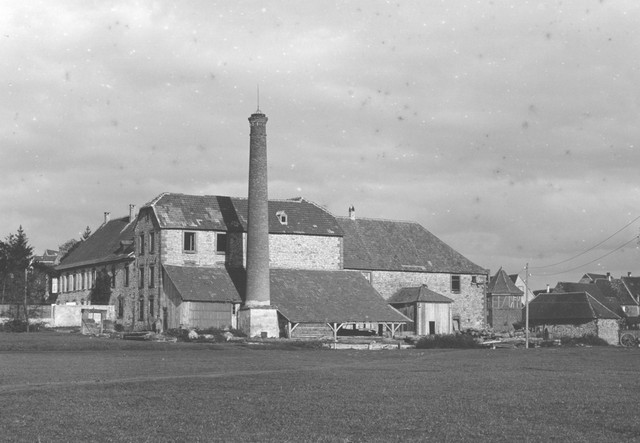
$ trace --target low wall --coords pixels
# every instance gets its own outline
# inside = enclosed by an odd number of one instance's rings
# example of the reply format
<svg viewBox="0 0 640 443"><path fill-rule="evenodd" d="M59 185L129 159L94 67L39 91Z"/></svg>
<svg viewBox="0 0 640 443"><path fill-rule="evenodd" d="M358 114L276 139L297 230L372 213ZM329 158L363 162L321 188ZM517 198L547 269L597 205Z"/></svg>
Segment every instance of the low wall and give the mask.
<svg viewBox="0 0 640 443"><path fill-rule="evenodd" d="M106 318L99 317L102 320L110 320L115 321L116 317L115 310L115 306L111 305L52 305L51 326L54 327L80 327L82 324L82 310L97 310L106 311ZM90 313L88 317L92 317Z"/></svg>

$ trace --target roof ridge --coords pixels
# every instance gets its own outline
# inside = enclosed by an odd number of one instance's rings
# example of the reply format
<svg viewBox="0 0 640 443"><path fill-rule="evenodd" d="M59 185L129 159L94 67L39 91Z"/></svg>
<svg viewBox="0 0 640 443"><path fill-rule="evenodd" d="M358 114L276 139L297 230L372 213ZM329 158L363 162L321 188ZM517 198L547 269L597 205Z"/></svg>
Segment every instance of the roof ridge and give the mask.
<svg viewBox="0 0 640 443"><path fill-rule="evenodd" d="M422 227L422 226L419 222L410 220L406 220L388 219L384 218L362 217L358 217L360 216L356 217L355 221L361 220L382 221L400 223L420 225ZM336 218L349 220L352 219L348 216L336 216L334 215ZM426 228L423 227L425 230Z"/></svg>
<svg viewBox="0 0 640 443"><path fill-rule="evenodd" d="M615 317L620 318L620 316L614 312L598 300L597 299L597 298L590 294L588 291L584 291L584 292L586 295L594 300L601 306L606 310L612 313ZM590 303L590 307L593 311L593 308ZM595 312L592 312L594 315L596 317Z"/></svg>

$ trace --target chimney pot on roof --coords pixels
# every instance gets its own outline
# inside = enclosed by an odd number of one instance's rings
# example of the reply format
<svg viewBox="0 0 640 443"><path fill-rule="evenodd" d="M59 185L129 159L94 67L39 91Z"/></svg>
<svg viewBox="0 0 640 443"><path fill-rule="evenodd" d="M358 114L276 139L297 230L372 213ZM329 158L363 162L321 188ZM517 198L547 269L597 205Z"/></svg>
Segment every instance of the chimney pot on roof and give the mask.
<svg viewBox="0 0 640 443"><path fill-rule="evenodd" d="M136 205L134 204L129 204L129 222L133 221L136 215Z"/></svg>
<svg viewBox="0 0 640 443"><path fill-rule="evenodd" d="M611 281L611 276L610 272L607 272L606 275L607 280Z"/></svg>
<svg viewBox="0 0 640 443"><path fill-rule="evenodd" d="M355 212L355 208L352 204L349 208L349 217L351 220L355 220L356 218Z"/></svg>
<svg viewBox="0 0 640 443"><path fill-rule="evenodd" d="M550 286L548 283L546 286L546 292L549 293L550 293Z"/></svg>
<svg viewBox="0 0 640 443"><path fill-rule="evenodd" d="M110 212L104 212L104 222L105 224L109 222L110 220Z"/></svg>
<svg viewBox="0 0 640 443"><path fill-rule="evenodd" d="M632 273L629 271L627 274L628 277L631 277Z"/></svg>

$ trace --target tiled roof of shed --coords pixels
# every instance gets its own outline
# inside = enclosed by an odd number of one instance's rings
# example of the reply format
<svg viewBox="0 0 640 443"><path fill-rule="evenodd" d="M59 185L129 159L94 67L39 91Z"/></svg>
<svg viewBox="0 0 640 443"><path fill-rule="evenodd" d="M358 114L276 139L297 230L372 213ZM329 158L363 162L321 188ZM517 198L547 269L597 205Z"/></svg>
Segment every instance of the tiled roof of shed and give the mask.
<svg viewBox="0 0 640 443"><path fill-rule="evenodd" d="M598 318L611 319L618 319L621 317L609 309L588 293L584 292L553 292L551 293L541 293L529 303L529 317L531 321L538 322L565 320L589 320Z"/></svg>
<svg viewBox="0 0 640 443"><path fill-rule="evenodd" d="M247 231L248 199L242 198L204 195L206 196L169 193L165 192L144 207L152 207L161 228L170 229L192 229L234 231ZM342 231L334 217L326 210L302 198L286 200L269 200L269 229L271 233L305 234L310 235L342 236ZM287 217L287 224L282 224L276 214L283 210Z"/></svg>
<svg viewBox="0 0 640 443"><path fill-rule="evenodd" d="M73 268L119 261L131 257L134 251L133 246L133 233L134 223L129 221L129 216L111 220L101 226L91 235L71 250L60 262L56 269L59 270L64 270Z"/></svg>
<svg viewBox="0 0 640 443"><path fill-rule="evenodd" d="M462 273L484 274L488 271L475 264L446 244L419 224L410 222L359 218L355 220L345 217L336 217L344 233L344 268L350 269L400 271Z"/></svg>
<svg viewBox="0 0 640 443"><path fill-rule="evenodd" d="M387 300L387 303L392 304L403 304L419 302L432 303L453 303L453 300L443 295L429 289L426 285L421 285L423 286L401 288Z"/></svg>
<svg viewBox="0 0 640 443"><path fill-rule="evenodd" d="M610 279L612 280L606 279L599 279L595 281L595 285L598 287L605 297L616 299L620 305L638 305L631 296L621 279Z"/></svg>
<svg viewBox="0 0 640 443"><path fill-rule="evenodd" d="M214 302L234 302L238 303L242 302L238 288L234 280L237 282L241 276L232 276L226 268L212 268L179 266L163 265L165 274L168 278L164 284L172 284L181 297L183 301Z"/></svg>
<svg viewBox="0 0 640 443"><path fill-rule="evenodd" d="M368 282L360 272L348 271L327 271L305 270L271 269L271 303L290 321L296 323L341 322L409 322L412 321L392 308Z"/></svg>
<svg viewBox="0 0 640 443"><path fill-rule="evenodd" d="M507 274L501 267L496 274L492 276L489 284L486 291L492 295L502 295L521 296L525 293L523 291L515 286L514 282Z"/></svg>
<svg viewBox="0 0 640 443"><path fill-rule="evenodd" d="M601 288L594 283L558 282L553 292L562 292L566 293L575 292L585 292L589 294L599 302L618 315L622 315L623 311L621 307L620 302L617 297L609 292L605 293L602 292Z"/></svg>

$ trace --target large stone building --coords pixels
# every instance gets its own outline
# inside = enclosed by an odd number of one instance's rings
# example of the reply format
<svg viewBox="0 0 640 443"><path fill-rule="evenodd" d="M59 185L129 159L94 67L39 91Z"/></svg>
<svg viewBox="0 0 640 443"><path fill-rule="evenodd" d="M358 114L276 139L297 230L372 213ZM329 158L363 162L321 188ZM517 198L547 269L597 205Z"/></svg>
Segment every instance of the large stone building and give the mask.
<svg viewBox="0 0 640 443"><path fill-rule="evenodd" d="M87 303L98 272L109 274L112 284L111 304L117 304L118 321L125 329L210 328L238 328L249 331L249 335L312 336L335 334L342 327L373 329L393 333L410 320L384 301L401 288L425 285L450 299L454 329L483 327L486 319L484 289L488 272L466 259L417 223L370 219L356 219L353 207L348 217L336 217L323 208L302 198L283 200L268 199L266 189L266 116L259 111L251 116L251 140L249 198L240 198L163 193L141 207L137 215L109 221L63 259L58 268L62 280L60 302Z"/></svg>

